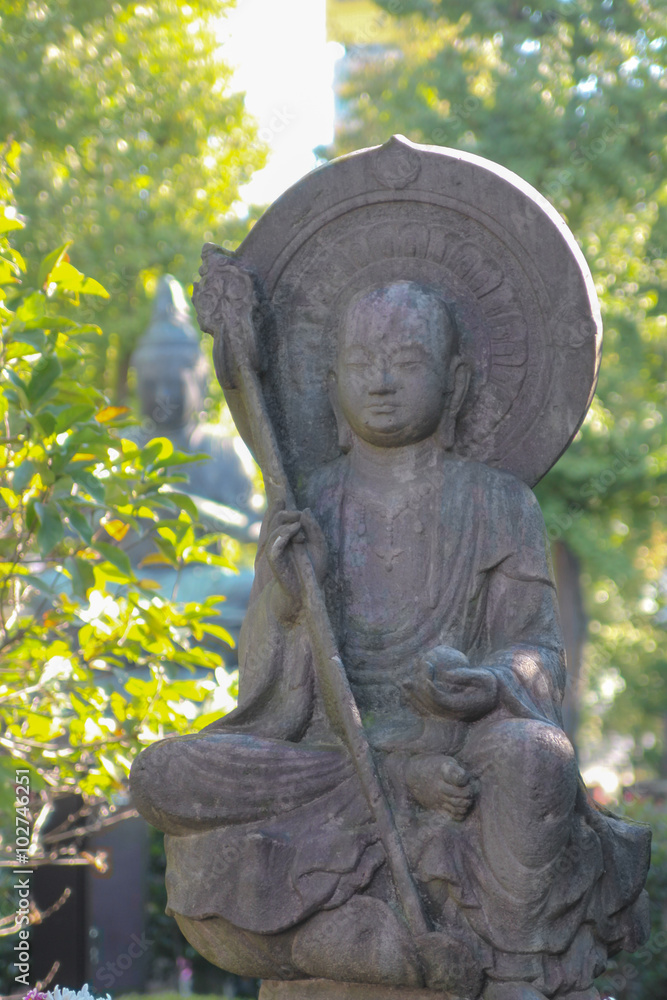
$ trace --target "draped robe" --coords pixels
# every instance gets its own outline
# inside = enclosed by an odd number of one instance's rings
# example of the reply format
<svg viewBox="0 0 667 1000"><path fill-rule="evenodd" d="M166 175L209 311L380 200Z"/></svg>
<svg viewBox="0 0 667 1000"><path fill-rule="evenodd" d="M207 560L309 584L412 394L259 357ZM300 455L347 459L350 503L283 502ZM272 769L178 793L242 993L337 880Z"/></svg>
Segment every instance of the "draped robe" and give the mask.
<svg viewBox="0 0 667 1000"><path fill-rule="evenodd" d="M648 865L649 833L596 810L586 798L560 718L566 675L556 600L541 513L532 491L510 474L452 456L432 465L395 500L375 497L355 481L347 455L311 476L301 499L312 508L327 540L330 557L325 593L345 666L409 860L435 928L452 926L475 939L488 968L547 984L562 977L563 956L577 953L584 987L609 950L635 946L646 933L644 903L639 898ZM381 844L349 756L329 730L318 689L310 638L301 619L286 627L272 613L274 578L265 556L266 525L257 556L255 583L241 637L239 708L196 736L166 740L143 752L145 775L160 775L159 789L133 774L134 793L142 813L166 833L169 910L195 920L218 916L245 930L268 936L292 928L316 912L340 906L362 890L396 904ZM422 653L441 644L455 648L497 676L500 703L488 716L472 723L418 715L400 688ZM468 818L457 824L445 812L422 809L408 795L403 777L407 760L435 754L454 756L475 780L478 794Z"/></svg>

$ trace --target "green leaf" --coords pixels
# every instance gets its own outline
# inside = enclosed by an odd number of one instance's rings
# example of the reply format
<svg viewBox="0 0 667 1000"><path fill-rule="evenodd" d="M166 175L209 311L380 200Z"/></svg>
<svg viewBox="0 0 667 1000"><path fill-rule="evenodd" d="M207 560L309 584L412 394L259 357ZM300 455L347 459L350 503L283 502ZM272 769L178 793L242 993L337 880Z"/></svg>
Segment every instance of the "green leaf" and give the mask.
<svg viewBox="0 0 667 1000"><path fill-rule="evenodd" d="M47 343L46 337L41 329L32 331L25 329L15 333L8 341L8 343L19 343L27 345L42 353L46 347Z"/></svg>
<svg viewBox="0 0 667 1000"><path fill-rule="evenodd" d="M56 421L54 414L47 410L32 417L36 428L42 437L49 437L54 433Z"/></svg>
<svg viewBox="0 0 667 1000"><path fill-rule="evenodd" d="M38 792L45 788L45 782L40 770L30 762L19 757L8 756L4 753L0 758L0 789L2 789L2 797L0 801L0 814L10 815L13 811L15 796L15 789L14 785L18 770L28 773L30 792ZM4 811L3 807L9 801L9 807Z"/></svg>
<svg viewBox="0 0 667 1000"><path fill-rule="evenodd" d="M170 566L173 564L173 560L160 552L153 553L150 553L143 558L138 565L139 570L149 566L161 565L162 566Z"/></svg>
<svg viewBox="0 0 667 1000"><path fill-rule="evenodd" d="M14 139L6 144L4 154L6 162L8 167L14 174L18 174L21 151L20 144Z"/></svg>
<svg viewBox="0 0 667 1000"><path fill-rule="evenodd" d="M164 490L160 492L160 497L171 505L180 510L185 510L195 522L198 520L198 512L195 504L191 497L185 494L169 490L169 491Z"/></svg>
<svg viewBox="0 0 667 1000"><path fill-rule="evenodd" d="M67 407L58 414L56 418L55 429L56 433L60 433L71 428L75 424L80 422L82 423L90 419L96 409L93 405L80 403Z"/></svg>
<svg viewBox="0 0 667 1000"><path fill-rule="evenodd" d="M220 626L210 623L204 623L201 627L204 632L220 639L225 643L234 648L236 644L232 635L227 630Z"/></svg>
<svg viewBox="0 0 667 1000"><path fill-rule="evenodd" d="M228 557L207 550L200 547L194 547L189 552L187 558L187 563L199 563L211 566L219 566L228 569L234 569L236 568Z"/></svg>
<svg viewBox="0 0 667 1000"><path fill-rule="evenodd" d="M163 459L166 460L173 452L173 444L169 439L162 437L158 437L150 440L146 446L141 450L141 463L143 468L148 468L152 465L160 465Z"/></svg>
<svg viewBox="0 0 667 1000"><path fill-rule="evenodd" d="M31 321L35 321L41 327L42 320L44 319L48 303L47 299L43 292L36 291L29 294L23 298L16 310L16 319L29 326Z"/></svg>
<svg viewBox="0 0 667 1000"><path fill-rule="evenodd" d="M9 382L18 390L20 396L21 396L27 401L27 397L26 392L27 386L17 373L9 367L5 367L4 373Z"/></svg>
<svg viewBox="0 0 667 1000"><path fill-rule="evenodd" d="M123 723L127 716L127 712L128 704L118 691L114 691L111 693L110 700L111 708L116 719Z"/></svg>
<svg viewBox="0 0 667 1000"><path fill-rule="evenodd" d="M130 677L124 686L126 691L131 697L139 699L147 699L151 698L155 695L157 688L157 683L155 679L143 680L137 677Z"/></svg>
<svg viewBox="0 0 667 1000"><path fill-rule="evenodd" d="M125 459L137 455L140 450L136 442L127 438L121 438L120 442L123 456Z"/></svg>
<svg viewBox="0 0 667 1000"><path fill-rule="evenodd" d="M159 468L166 468L189 464L195 462L199 462L210 459L210 455L204 453L190 454L175 450L174 452L166 457L161 456L153 464Z"/></svg>
<svg viewBox="0 0 667 1000"><path fill-rule="evenodd" d="M35 500L31 498L26 505L25 510L25 516L26 526L30 532L33 530L37 522L37 515L35 509Z"/></svg>
<svg viewBox="0 0 667 1000"><path fill-rule="evenodd" d="M0 286L3 286L17 282L18 267L13 262L9 261L4 258L0 257Z"/></svg>
<svg viewBox="0 0 667 1000"><path fill-rule="evenodd" d="M10 206L0 207L0 235L10 231L23 228L24 224L20 219L16 217L15 209Z"/></svg>
<svg viewBox="0 0 667 1000"><path fill-rule="evenodd" d="M64 537L64 529L60 513L54 505L36 502L34 506L39 522L37 537L38 546L42 555L48 555Z"/></svg>
<svg viewBox="0 0 667 1000"><path fill-rule="evenodd" d="M222 718L225 713L219 709L215 711L206 713L197 716L197 717L193 722L192 727L195 732L199 732L208 725Z"/></svg>
<svg viewBox="0 0 667 1000"><path fill-rule="evenodd" d="M157 547L169 563L175 567L178 565L178 558L173 544L168 540L159 536L155 536L154 541ZM142 567L149 564L145 558L142 563Z"/></svg>
<svg viewBox="0 0 667 1000"><path fill-rule="evenodd" d="M132 569L129 557L123 550L109 543L99 542L93 542L94 548L110 563L123 574L128 577L133 577Z"/></svg>
<svg viewBox="0 0 667 1000"><path fill-rule="evenodd" d="M19 338L18 334L16 339L25 339L25 333L35 331L33 335L37 337L39 333L45 330L52 331L74 331L79 332L80 328L76 321L67 317L51 315L46 313L41 313L34 316L31 310L31 318L26 320L23 334ZM44 300L41 296L34 305L44 305Z"/></svg>
<svg viewBox="0 0 667 1000"><path fill-rule="evenodd" d="M70 240L50 253L42 260L39 270L38 283L41 288L45 285L53 269L62 261L73 241Z"/></svg>
<svg viewBox="0 0 667 1000"><path fill-rule="evenodd" d="M48 277L50 281L56 282L61 289L67 292L89 294L109 299L109 294L105 288L94 279L86 277L71 264L61 258L51 270Z"/></svg>
<svg viewBox="0 0 667 1000"><path fill-rule="evenodd" d="M94 278L82 276L83 278L83 284L79 291L83 294L98 296L106 299L110 298L109 292L107 290L103 285Z"/></svg>
<svg viewBox="0 0 667 1000"><path fill-rule="evenodd" d="M26 574L21 580L27 584L28 584L39 592L50 596L54 595L53 587L43 579L34 574Z"/></svg>
<svg viewBox="0 0 667 1000"><path fill-rule="evenodd" d="M95 587L95 577L93 568L88 560L76 556L67 558L65 564L71 575L72 584L72 588L75 595L84 599L87 597L88 592Z"/></svg>
<svg viewBox="0 0 667 1000"><path fill-rule="evenodd" d="M85 515L78 509L74 506L68 504L65 508L65 513L70 524L87 544L91 544L93 535L93 530L91 525Z"/></svg>
<svg viewBox="0 0 667 1000"><path fill-rule="evenodd" d="M61 373L62 369L60 361L53 353L49 355L42 356L35 366L32 377L26 388L26 394L30 403L34 404L40 400L46 393Z"/></svg>
<svg viewBox="0 0 667 1000"><path fill-rule="evenodd" d="M99 503L104 503L105 497L105 487L103 481L99 480L91 473L82 469L78 470L72 472L72 477L93 499Z"/></svg>
<svg viewBox="0 0 667 1000"><path fill-rule="evenodd" d="M12 488L16 494L21 494L26 489L35 471L35 466L33 462L29 460L25 460L15 469L12 480Z"/></svg>
<svg viewBox="0 0 667 1000"><path fill-rule="evenodd" d="M97 337L104 335L102 329L96 324L88 323L90 324L77 324L76 334L78 338L83 338L83 334L93 334Z"/></svg>
<svg viewBox="0 0 667 1000"><path fill-rule="evenodd" d="M52 459L52 469L55 476L55 480L51 494L51 498L58 501L61 510L64 513L62 505L63 501L67 501L71 496L72 489L74 484L70 475L60 475L60 463Z"/></svg>
<svg viewBox="0 0 667 1000"><path fill-rule="evenodd" d="M5 360L9 361L30 356L36 354L36 348L20 340L16 339L7 343L5 351Z"/></svg>
<svg viewBox="0 0 667 1000"><path fill-rule="evenodd" d="M123 772L117 767L116 763L106 756L100 753L98 758L104 769L114 780L116 782L120 784L124 776Z"/></svg>

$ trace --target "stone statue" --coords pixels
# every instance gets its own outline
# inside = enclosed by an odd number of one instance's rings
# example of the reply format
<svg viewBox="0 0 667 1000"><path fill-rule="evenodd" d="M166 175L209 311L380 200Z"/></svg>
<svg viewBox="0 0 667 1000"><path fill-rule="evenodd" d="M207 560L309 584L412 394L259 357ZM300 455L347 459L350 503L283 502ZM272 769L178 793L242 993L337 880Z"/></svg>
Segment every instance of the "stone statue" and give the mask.
<svg viewBox="0 0 667 1000"><path fill-rule="evenodd" d="M159 279L151 321L130 360L136 374L143 424L136 436L141 447L157 436L167 437L175 449L184 453L208 455L209 459L181 466L189 481L182 487L196 504L200 520L209 531L231 536L240 541L256 543L259 532L259 516L252 506L253 482L236 448L233 438L222 425L202 422L211 373L189 313L181 284L170 274ZM151 565L151 576L157 580L163 594L170 596L176 592L182 602L202 600L206 597L223 593L226 597L216 621L224 625L237 643L252 584L252 571L244 568L237 572L197 562L177 570L169 566ZM151 541L131 534L127 540L127 552L136 567L152 550ZM236 664L236 649L224 645L225 662L229 668Z"/></svg>
<svg viewBox="0 0 667 1000"><path fill-rule="evenodd" d="M199 499L209 502L202 507L209 519L215 511L214 503L230 509L219 512L231 534L252 536L255 515L250 505L253 487L232 439L221 426L201 422L210 377L209 366L199 344L199 336L192 324L182 287L172 275L164 275L159 280L151 322L132 356L131 363L136 372L138 393L145 424L145 441L158 435L168 437L176 450L209 455L211 459L183 467L188 476L188 491Z"/></svg>
<svg viewBox="0 0 667 1000"><path fill-rule="evenodd" d="M590 275L571 235L548 203L513 174L476 156L393 138L386 145L341 158L307 176L267 211L233 258L207 244L195 301L201 326L215 336L215 366L240 431L261 464L269 498L257 555L255 581L241 637L239 708L195 736L170 738L145 749L130 776L136 807L166 835L168 904L188 940L215 965L262 979L266 999L441 995L449 1000L592 1000L609 954L638 947L648 936L646 880L651 834L598 809L588 797L560 716L566 674L556 599L541 513L530 488L557 459L576 433L592 397L599 363L600 323Z"/></svg>

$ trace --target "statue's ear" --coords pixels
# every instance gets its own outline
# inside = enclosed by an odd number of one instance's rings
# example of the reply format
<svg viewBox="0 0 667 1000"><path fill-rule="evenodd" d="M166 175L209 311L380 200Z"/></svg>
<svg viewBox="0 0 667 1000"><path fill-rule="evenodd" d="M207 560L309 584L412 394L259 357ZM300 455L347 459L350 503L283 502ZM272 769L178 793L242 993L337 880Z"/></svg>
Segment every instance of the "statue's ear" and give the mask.
<svg viewBox="0 0 667 1000"><path fill-rule="evenodd" d="M466 396L470 380L470 370L461 357L457 356L452 361L450 371L450 387L448 393L448 398L439 430L439 435L442 446L447 450L453 449L455 442L456 421Z"/></svg>
<svg viewBox="0 0 667 1000"><path fill-rule="evenodd" d="M337 426L338 434L338 445L343 453L349 452L352 446L352 431L342 411L338 395L337 382L334 371L329 375L328 386L328 390L329 398L334 414Z"/></svg>
<svg viewBox="0 0 667 1000"><path fill-rule="evenodd" d="M465 399L470 383L470 371L468 366L460 356L458 355L453 364L453 386L451 392L450 411L454 420L456 419Z"/></svg>

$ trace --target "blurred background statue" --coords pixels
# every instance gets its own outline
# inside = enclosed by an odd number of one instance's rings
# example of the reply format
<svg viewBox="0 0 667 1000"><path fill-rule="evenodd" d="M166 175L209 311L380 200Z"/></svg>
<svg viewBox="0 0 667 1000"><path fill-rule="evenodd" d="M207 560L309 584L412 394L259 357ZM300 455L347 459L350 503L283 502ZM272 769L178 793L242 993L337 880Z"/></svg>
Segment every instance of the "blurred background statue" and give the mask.
<svg viewBox="0 0 667 1000"><path fill-rule="evenodd" d="M253 541L257 539L259 518L251 503L254 491L249 456L244 462L245 447L237 436L220 424L205 422L205 402L211 375L208 363L200 347L199 335L192 323L182 286L172 275L163 275L158 284L152 318L132 357L131 363L136 372L139 401L144 420L143 433L145 441L157 436L167 437L176 449L190 454L205 453L211 460L187 465L188 484L187 492L192 495L202 515L212 530L216 528L242 541Z"/></svg>
<svg viewBox="0 0 667 1000"><path fill-rule="evenodd" d="M143 423L139 436L141 445L158 436L169 438L176 450L190 454L206 454L210 459L182 466L189 480L183 487L196 504L201 521L208 531L229 536L243 543L254 543L258 536L262 512L252 505L257 496L252 477L252 462L245 446L229 425L206 422L205 403L211 376L209 365L200 345L199 335L190 318L189 308L181 285L172 275L163 275L158 284L152 318L132 357ZM178 596L182 601L203 600L207 595L223 593L227 598L221 607L222 623L237 640L254 576L249 567L235 573L220 567L197 564L181 571L178 581ZM151 575L157 579L165 593L171 594L176 583L176 571L170 567L151 566ZM146 552L135 540L128 552L136 564ZM235 651L225 649L225 663L235 665Z"/></svg>

